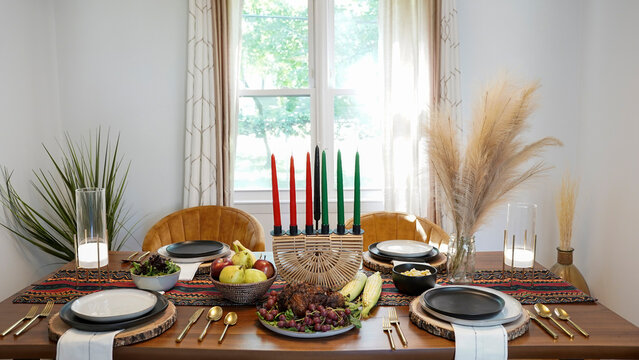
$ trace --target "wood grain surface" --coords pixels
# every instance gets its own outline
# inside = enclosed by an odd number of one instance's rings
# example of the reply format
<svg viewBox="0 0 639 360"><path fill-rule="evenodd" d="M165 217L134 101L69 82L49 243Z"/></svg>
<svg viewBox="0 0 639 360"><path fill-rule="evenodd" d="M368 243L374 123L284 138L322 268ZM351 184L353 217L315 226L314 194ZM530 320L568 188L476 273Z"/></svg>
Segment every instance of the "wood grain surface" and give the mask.
<svg viewBox="0 0 639 360"><path fill-rule="evenodd" d="M455 340L454 329L450 323L436 318L429 314L423 310L418 298L416 298L409 304L409 316L411 321L418 327L434 335L439 336L451 340ZM529 317L526 311L523 311L522 316L515 321L505 324L504 327L507 332L509 341L523 335L529 329Z"/></svg>
<svg viewBox="0 0 639 360"><path fill-rule="evenodd" d="M362 259L364 266L372 270L377 271L381 273L388 274L392 273L393 264L384 262L378 260L373 258L368 251L365 251L362 256ZM447 262L447 257L445 254L439 253L439 255L427 263L438 269L438 271L444 268Z"/></svg>
<svg viewBox="0 0 639 360"><path fill-rule="evenodd" d="M175 322L177 318L177 313L176 308L170 301L167 307L162 313L155 316L152 321L126 330L116 335L114 339L114 347L124 346L145 341L160 335L170 328ZM60 317L58 312L49 319L49 338L55 342L70 328Z"/></svg>
<svg viewBox="0 0 639 360"><path fill-rule="evenodd" d="M289 338L275 334L261 326L257 320L254 307L225 307L223 312L236 311L239 317L237 325L230 327L223 343L218 345L217 340L223 329L222 321L212 324L208 334L203 342L198 342L197 337L206 324L203 317L193 326L183 342L177 344L174 340L187 323L191 314L200 307L194 306L178 306L176 323L161 335L144 342L115 348L114 359L125 359L138 360L142 358L165 359L246 359L257 360L298 358L330 360L345 359L454 359L454 342L431 334L419 328L410 321L408 307L396 307L409 346L393 352L389 350L387 337L381 330L382 317L387 315L387 308L379 307L373 311L370 318L365 320L361 329L350 331L343 335L331 338L307 340ZM562 335L555 342L537 325L531 323L529 331L509 343L509 358L590 358L618 359L623 358L639 358L639 328L635 326L601 304L580 304L561 305L571 314L571 318L592 335L588 339L576 334L574 341ZM24 335L17 337L10 335L0 339L0 358L55 358L55 343L48 338L47 320L40 319ZM0 303L0 329L6 328L29 310L31 304L12 304L13 296ZM500 252L478 253L477 269L500 269ZM119 260L130 252L111 254L111 259L119 264ZM397 334L393 331L394 340L399 344ZM58 311L62 305L56 305L53 312ZM531 311L532 306L523 306Z"/></svg>

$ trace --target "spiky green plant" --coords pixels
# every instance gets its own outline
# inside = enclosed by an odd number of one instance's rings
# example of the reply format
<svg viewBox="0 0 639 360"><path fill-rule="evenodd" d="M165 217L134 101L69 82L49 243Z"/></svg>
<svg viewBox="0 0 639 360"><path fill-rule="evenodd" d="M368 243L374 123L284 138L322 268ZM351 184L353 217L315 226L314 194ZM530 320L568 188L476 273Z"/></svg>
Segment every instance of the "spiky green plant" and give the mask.
<svg viewBox="0 0 639 360"><path fill-rule="evenodd" d="M62 155L56 160L45 144L43 147L54 168L46 171L41 169L33 171L36 180L31 183L42 204L38 206L30 204L17 192L11 181L12 172L5 168L1 169L4 180L0 190L0 200L8 213L8 224L0 224L18 237L27 241L47 253L67 261L74 259L74 235L76 231L76 207L75 190L79 188L105 188L107 228L109 236L109 249L118 251L131 235L131 231L126 226L130 218L128 209L125 209L123 199L130 162L124 166L122 156L118 155L119 143L119 134L113 143L108 133L103 144L102 132L99 128L94 135L89 134L89 139L74 143L67 132L63 144L58 144Z"/></svg>

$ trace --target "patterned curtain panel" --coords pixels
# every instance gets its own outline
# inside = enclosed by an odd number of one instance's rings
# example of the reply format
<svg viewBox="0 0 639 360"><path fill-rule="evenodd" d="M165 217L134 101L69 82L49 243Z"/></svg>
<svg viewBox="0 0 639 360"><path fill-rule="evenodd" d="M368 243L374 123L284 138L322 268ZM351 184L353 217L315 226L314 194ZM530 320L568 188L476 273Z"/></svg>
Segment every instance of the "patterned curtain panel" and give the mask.
<svg viewBox="0 0 639 360"><path fill-rule="evenodd" d="M187 83L186 116L185 165L184 198L183 203L184 207L217 204L216 183L217 164L215 155L217 145L215 131L214 81L211 0L189 0L188 29Z"/></svg>
<svg viewBox="0 0 639 360"><path fill-rule="evenodd" d="M455 0L437 0L437 9L434 48L438 50L434 56L435 73L439 74L438 81L434 81L433 104L450 109L450 113L460 131L463 132L463 122L461 116L461 74L459 66L459 44L457 18L457 10ZM447 216L446 205L443 191L436 184L434 174L430 174L432 194L434 194L433 205L428 216L449 232L453 229L452 220Z"/></svg>
<svg viewBox="0 0 639 360"><path fill-rule="evenodd" d="M185 140L185 173L183 207L207 205L230 205L232 190L232 163L234 151L235 127L237 112L236 87L239 52L240 22L242 1L230 0L189 0L186 117Z"/></svg>

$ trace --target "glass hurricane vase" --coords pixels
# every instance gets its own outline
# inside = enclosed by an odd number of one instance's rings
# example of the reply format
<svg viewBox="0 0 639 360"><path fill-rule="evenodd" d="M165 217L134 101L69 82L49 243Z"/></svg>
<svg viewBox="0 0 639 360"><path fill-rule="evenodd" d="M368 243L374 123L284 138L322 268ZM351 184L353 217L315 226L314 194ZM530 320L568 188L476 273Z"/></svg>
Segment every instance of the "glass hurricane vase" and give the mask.
<svg viewBox="0 0 639 360"><path fill-rule="evenodd" d="M450 283L455 284L469 284L473 282L475 270L475 262L476 252L474 235L457 237L454 233L450 238L448 251L447 270L447 278Z"/></svg>

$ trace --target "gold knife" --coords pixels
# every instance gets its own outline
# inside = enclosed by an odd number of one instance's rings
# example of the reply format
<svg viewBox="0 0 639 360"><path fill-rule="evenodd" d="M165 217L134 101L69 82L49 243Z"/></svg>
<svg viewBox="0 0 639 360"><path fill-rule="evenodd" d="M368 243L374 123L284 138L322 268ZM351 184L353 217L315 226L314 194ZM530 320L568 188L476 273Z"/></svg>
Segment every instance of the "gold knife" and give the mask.
<svg viewBox="0 0 639 360"><path fill-rule="evenodd" d="M176 340L177 343L180 343L183 339L191 327L199 318L203 312L205 308L201 308L194 313L193 314L189 319L189 322L182 332L179 335Z"/></svg>

